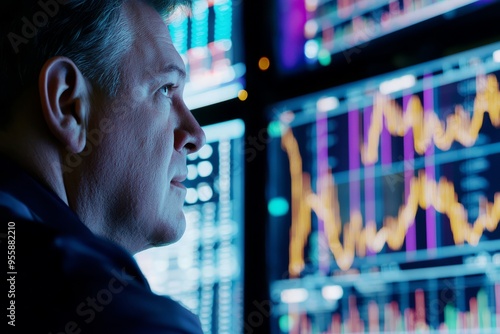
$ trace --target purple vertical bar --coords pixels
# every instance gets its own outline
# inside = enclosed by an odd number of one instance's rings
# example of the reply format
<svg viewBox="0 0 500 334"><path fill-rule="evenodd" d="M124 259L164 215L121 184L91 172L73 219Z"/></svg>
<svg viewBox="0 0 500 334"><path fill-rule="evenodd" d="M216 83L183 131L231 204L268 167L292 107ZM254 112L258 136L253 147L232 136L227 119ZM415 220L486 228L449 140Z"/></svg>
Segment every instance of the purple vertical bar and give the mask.
<svg viewBox="0 0 500 334"><path fill-rule="evenodd" d="M384 116L383 125L381 136L381 161L382 165L390 165L392 162L392 152L391 135L386 126L385 125L385 118Z"/></svg>
<svg viewBox="0 0 500 334"><path fill-rule="evenodd" d="M414 158L414 145L413 128L410 128L404 136L404 165L405 193L405 202L406 204L410 191L410 184L411 180L414 176L413 160ZM416 232L415 219L411 224L407 232L406 239L406 251L411 252L416 250ZM405 94L403 96L403 114L407 114L408 103L411 97L411 93Z"/></svg>
<svg viewBox="0 0 500 334"><path fill-rule="evenodd" d="M360 210L360 144L360 134L359 111L357 108L349 108L348 115L348 122L349 154L349 193L350 213Z"/></svg>
<svg viewBox="0 0 500 334"><path fill-rule="evenodd" d="M304 57L304 46L305 42L304 37L304 27L306 20L306 12L304 0L280 0L279 4L280 8L279 23L280 21L279 41L281 64L285 69L293 69L300 65L302 60Z"/></svg>
<svg viewBox="0 0 500 334"><path fill-rule="evenodd" d="M437 246L436 229L436 213L435 208L432 206L426 210L426 234L427 250L435 250ZM432 82L433 78L431 73L424 76L423 84L424 90L423 95L424 115L432 114L434 111L434 100ZM434 162L434 141L432 141L425 153L425 172L428 180L436 180Z"/></svg>
<svg viewBox="0 0 500 334"><path fill-rule="evenodd" d="M323 181L325 177L331 177L328 172L329 167L328 164L328 127L327 118L325 113L317 113L316 122L316 134L317 174L316 187L318 195L321 197L323 189L324 181ZM327 254L322 254L323 251L328 251L328 249L322 249L321 242L318 242L318 249L319 269L321 273L328 274L329 270L329 263ZM318 218L318 240L322 240L327 237L325 236L324 221Z"/></svg>
<svg viewBox="0 0 500 334"><path fill-rule="evenodd" d="M370 164L365 164L364 173L365 197L365 227L376 225L375 218L376 218L375 209L376 211L375 202L375 191L374 168L373 163L368 163ZM373 110L372 106L364 108L364 129L365 147L368 147L368 135L369 129L371 125L371 119ZM374 252L368 250L366 255L374 255Z"/></svg>
<svg viewBox="0 0 500 334"><path fill-rule="evenodd" d="M385 124L385 115L383 119L383 124L380 143L381 165L383 170L392 164L392 142L391 144L392 137L390 133ZM385 217L387 211L386 206L391 204L384 201L381 207L383 211L383 217ZM394 189L383 187L383 191L390 191L394 192ZM393 176L388 176L391 177ZM392 187L392 183L391 184Z"/></svg>

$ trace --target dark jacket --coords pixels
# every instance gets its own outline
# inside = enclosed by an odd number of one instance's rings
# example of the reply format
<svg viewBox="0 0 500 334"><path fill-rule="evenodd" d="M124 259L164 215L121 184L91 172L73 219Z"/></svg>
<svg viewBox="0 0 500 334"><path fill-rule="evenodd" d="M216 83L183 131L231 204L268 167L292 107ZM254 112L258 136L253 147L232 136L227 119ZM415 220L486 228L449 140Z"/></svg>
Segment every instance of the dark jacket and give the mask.
<svg viewBox="0 0 500 334"><path fill-rule="evenodd" d="M7 296L3 319L7 324L8 333L148 333L202 333L198 318L173 300L154 294L132 256L120 246L96 236L84 225L73 211L55 194L6 159L0 157L0 222L2 226L0 242L6 265L6 285L3 292Z"/></svg>

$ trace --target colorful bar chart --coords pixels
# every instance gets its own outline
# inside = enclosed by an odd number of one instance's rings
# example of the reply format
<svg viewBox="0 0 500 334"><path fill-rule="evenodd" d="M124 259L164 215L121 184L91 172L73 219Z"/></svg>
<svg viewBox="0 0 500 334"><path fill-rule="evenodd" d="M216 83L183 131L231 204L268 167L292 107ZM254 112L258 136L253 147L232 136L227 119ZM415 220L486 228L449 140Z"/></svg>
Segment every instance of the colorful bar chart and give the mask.
<svg viewBox="0 0 500 334"><path fill-rule="evenodd" d="M273 106L269 132L272 139L269 145L268 205L270 238L287 238L269 254L275 333L495 333L499 318L500 250L500 177L496 171L500 161L500 44L497 43L428 63L286 101ZM286 203L287 210L277 211L273 205Z"/></svg>

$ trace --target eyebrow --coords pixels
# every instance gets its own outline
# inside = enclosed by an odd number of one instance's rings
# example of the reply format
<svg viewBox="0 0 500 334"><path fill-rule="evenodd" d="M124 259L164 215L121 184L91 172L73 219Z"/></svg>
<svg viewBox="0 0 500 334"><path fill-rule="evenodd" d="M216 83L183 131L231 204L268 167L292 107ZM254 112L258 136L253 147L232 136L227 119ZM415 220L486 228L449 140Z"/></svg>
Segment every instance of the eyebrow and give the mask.
<svg viewBox="0 0 500 334"><path fill-rule="evenodd" d="M169 73L174 72L178 72L178 73L182 78L186 78L186 72L180 67L175 64L169 64L161 69L159 72L161 74Z"/></svg>

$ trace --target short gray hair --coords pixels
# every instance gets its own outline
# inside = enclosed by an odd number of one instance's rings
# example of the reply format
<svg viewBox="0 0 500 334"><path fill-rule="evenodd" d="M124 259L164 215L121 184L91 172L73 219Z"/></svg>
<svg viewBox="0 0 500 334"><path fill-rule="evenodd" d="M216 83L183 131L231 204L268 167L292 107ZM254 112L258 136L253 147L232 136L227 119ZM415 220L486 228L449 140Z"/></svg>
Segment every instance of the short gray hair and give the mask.
<svg viewBox="0 0 500 334"><path fill-rule="evenodd" d="M127 23L120 16L122 6L128 1L142 1L140 0L3 0L0 17L0 25L3 37L0 52L0 104L2 108L0 115L0 125L4 125L10 120L10 111L13 101L27 88L37 84L40 70L48 59L55 56L64 56L70 58L89 81L110 95L115 95L120 81L120 67L121 59L132 39ZM179 6L192 7L192 0L143 0L164 17L168 16Z"/></svg>

